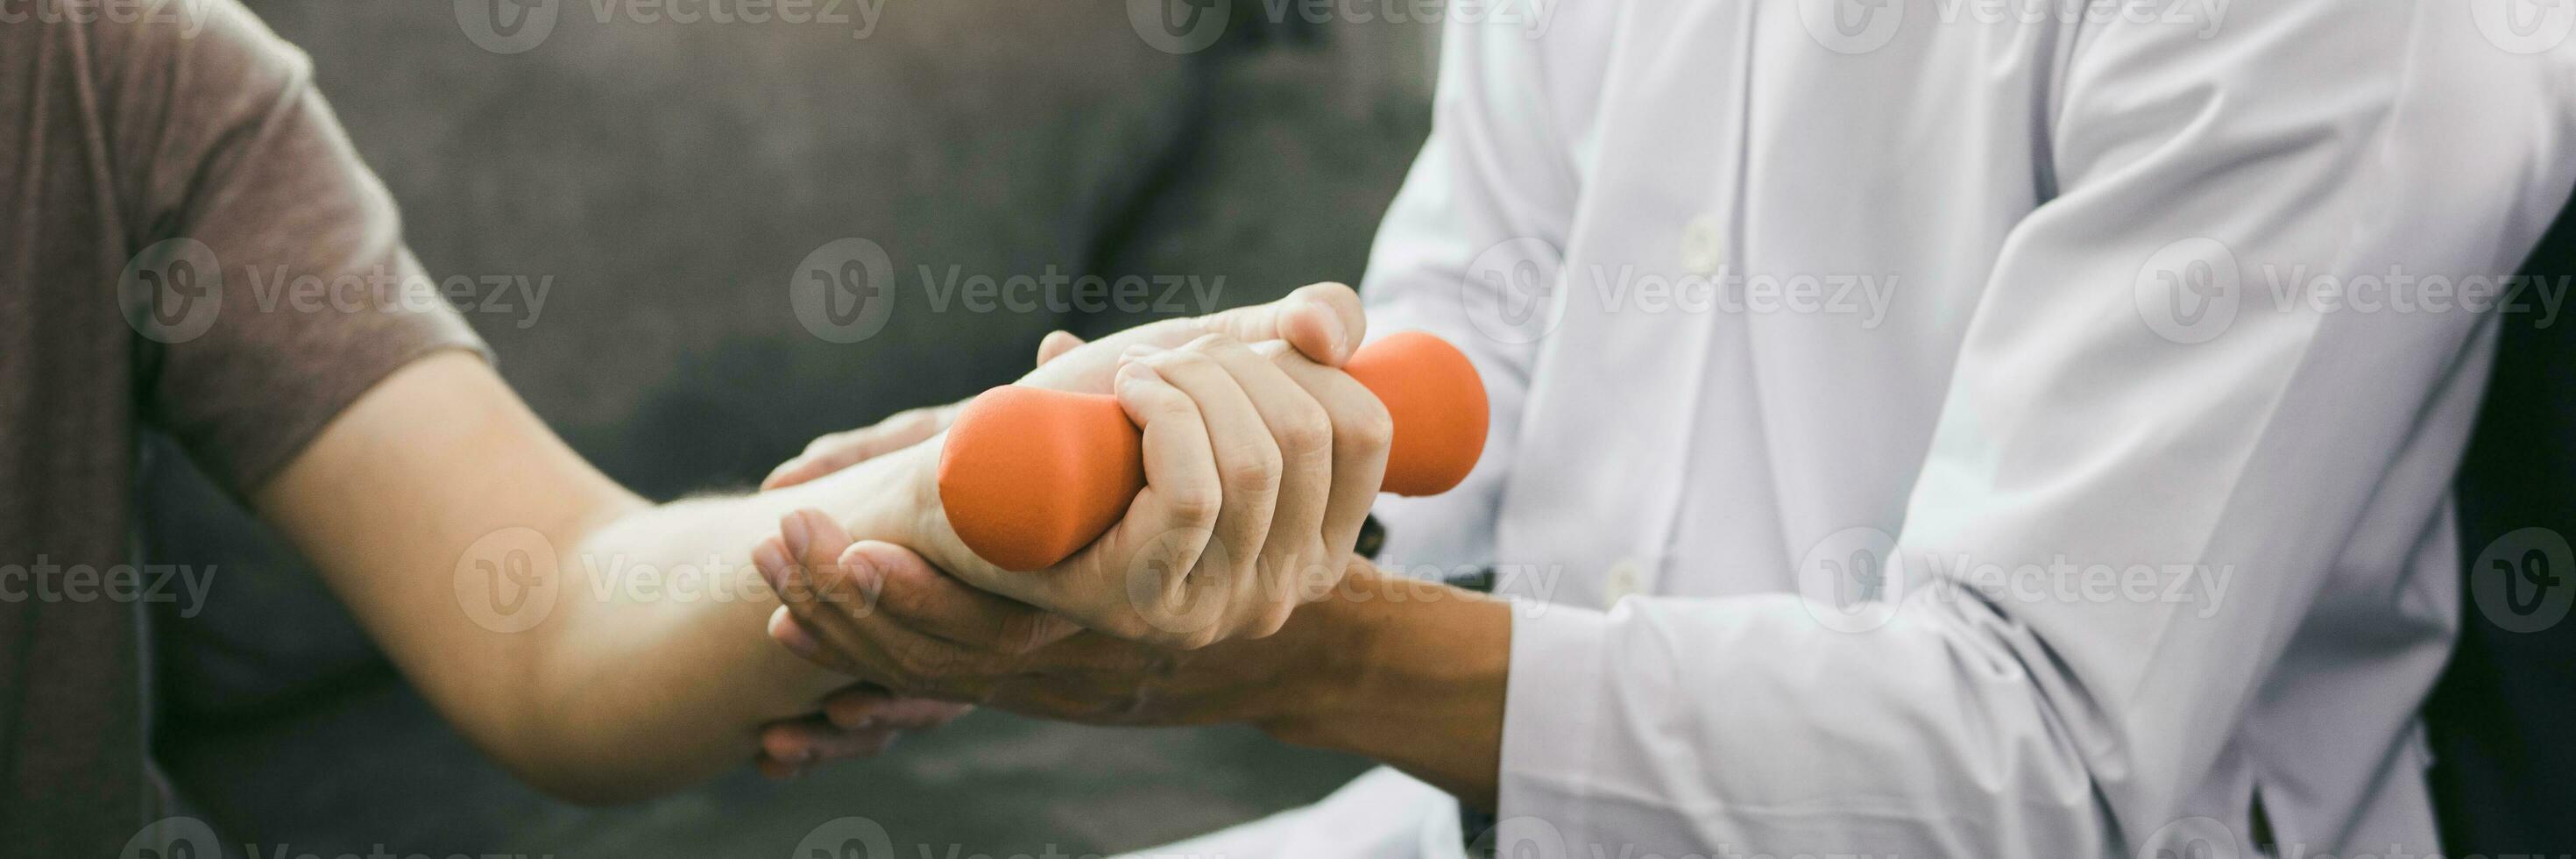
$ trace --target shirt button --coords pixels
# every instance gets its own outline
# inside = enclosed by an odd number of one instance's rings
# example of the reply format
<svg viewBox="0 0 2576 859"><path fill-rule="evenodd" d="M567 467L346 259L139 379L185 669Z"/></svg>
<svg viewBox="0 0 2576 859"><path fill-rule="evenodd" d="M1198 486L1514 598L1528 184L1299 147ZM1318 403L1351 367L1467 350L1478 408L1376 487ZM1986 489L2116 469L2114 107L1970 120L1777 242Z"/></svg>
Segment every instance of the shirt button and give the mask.
<svg viewBox="0 0 2576 859"><path fill-rule="evenodd" d="M1702 215L1691 219L1684 227L1680 249L1681 263L1690 273L1705 276L1715 275L1725 262L1722 228L1718 220L1712 215Z"/></svg>
<svg viewBox="0 0 2576 859"><path fill-rule="evenodd" d="M1607 572L1603 590L1604 607L1614 606L1619 602L1644 590L1644 577L1639 565L1633 560L1622 559L1611 566Z"/></svg>

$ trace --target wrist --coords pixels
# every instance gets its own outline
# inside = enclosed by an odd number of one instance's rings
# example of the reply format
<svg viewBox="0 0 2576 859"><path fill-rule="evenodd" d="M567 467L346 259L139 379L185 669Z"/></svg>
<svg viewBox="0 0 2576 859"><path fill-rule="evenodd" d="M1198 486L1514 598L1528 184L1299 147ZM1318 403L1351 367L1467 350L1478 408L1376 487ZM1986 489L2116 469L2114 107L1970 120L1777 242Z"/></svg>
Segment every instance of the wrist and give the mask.
<svg viewBox="0 0 2576 859"><path fill-rule="evenodd" d="M943 435L876 457L802 485L773 492L801 494L798 505L819 508L841 523L853 540L879 541L905 547L945 570L963 558L972 557L949 529L937 488L937 468Z"/></svg>
<svg viewBox="0 0 2576 859"><path fill-rule="evenodd" d="M1369 675L1382 620L1372 610L1381 576L1365 558L1351 557L1352 567L1341 585L1323 599L1301 606L1277 635L1245 644L1269 651L1268 669L1244 720L1285 743L1320 747L1330 745L1326 740L1330 727L1347 722L1355 711L1354 699L1370 695L1377 679Z"/></svg>
<svg viewBox="0 0 2576 859"><path fill-rule="evenodd" d="M1336 598L1301 609L1291 628L1311 613L1306 660L1280 677L1277 707L1256 725L1283 742L1359 754L1396 767L1450 792L1472 807L1491 809L1495 801L1510 654L1511 619L1507 603L1461 589L1381 574L1371 568L1354 572Z"/></svg>
<svg viewBox="0 0 2576 859"><path fill-rule="evenodd" d="M1296 634L1295 663L1277 672L1273 699L1257 724L1285 743L1372 752L1373 737L1410 721L1431 720L1466 725L1468 714L1489 704L1498 712L1509 659L1509 616L1505 602L1446 585L1385 574L1364 559L1352 558L1356 567L1331 597L1300 609L1282 635Z"/></svg>

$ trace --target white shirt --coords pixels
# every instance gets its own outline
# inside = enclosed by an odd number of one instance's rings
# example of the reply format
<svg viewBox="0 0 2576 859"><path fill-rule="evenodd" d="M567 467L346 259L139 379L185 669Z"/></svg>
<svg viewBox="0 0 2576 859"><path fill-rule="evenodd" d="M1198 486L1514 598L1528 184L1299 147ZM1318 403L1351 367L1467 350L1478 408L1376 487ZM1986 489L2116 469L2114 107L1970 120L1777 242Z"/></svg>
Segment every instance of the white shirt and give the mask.
<svg viewBox="0 0 2576 859"><path fill-rule="evenodd" d="M1433 134L1381 229L1365 286L1374 332L1428 328L1469 350L1492 392L1494 433L1480 469L1453 494L1383 504L1395 566L1495 566L1516 610L1499 790L1505 855L2027 857L2253 855L2256 795L2281 854L2438 853L2416 707L2440 670L2457 621L2459 565L2448 490L2491 360L2495 303L2564 297L2498 293L2576 182L2576 11L2507 0L2158 2L2069 17L2046 10L2107 4L2013 1L2006 16L1936 0L1565 0L1541 36L1488 19L1448 26ZM1306 844L1402 845L1310 818Z"/></svg>

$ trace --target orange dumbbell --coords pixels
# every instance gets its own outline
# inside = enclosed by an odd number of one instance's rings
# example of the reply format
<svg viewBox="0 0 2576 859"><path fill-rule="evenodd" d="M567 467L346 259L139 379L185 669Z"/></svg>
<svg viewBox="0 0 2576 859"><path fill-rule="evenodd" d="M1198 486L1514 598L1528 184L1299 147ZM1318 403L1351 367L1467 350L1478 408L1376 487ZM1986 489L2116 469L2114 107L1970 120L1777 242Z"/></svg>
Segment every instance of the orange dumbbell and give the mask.
<svg viewBox="0 0 2576 859"><path fill-rule="evenodd" d="M954 531L971 551L1006 570L1035 570L1052 566L1099 537L1122 516L1144 484L1141 432L1113 397L1010 385L981 394L961 412L947 436L937 472L941 502ZM1403 331L1359 349L1344 369L1381 399L1392 417L1393 434L1383 489L1403 496L1435 495L1462 482L1482 453L1488 427L1488 399L1474 367L1456 347L1430 334Z"/></svg>

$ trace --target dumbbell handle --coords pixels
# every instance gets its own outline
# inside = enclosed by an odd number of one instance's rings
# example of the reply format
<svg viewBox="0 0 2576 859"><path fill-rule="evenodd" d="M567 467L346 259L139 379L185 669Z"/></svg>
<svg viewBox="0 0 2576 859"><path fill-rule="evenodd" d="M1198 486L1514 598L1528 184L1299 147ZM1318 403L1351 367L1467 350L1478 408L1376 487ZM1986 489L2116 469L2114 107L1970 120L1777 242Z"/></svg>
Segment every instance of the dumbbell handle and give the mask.
<svg viewBox="0 0 2576 859"><path fill-rule="evenodd" d="M936 476L942 505L955 534L978 556L1004 569L1026 571L1050 567L1098 538L1122 516L1144 484L1142 435L1113 396L1008 385L981 394L962 410L946 437ZM1383 489L1401 495L1419 496L1443 493L1462 481L1481 455L1488 428L1487 395L1471 363L1455 346L1424 332L1401 332L1375 341L1356 352L1344 369L1381 399L1392 417L1393 434Z"/></svg>

